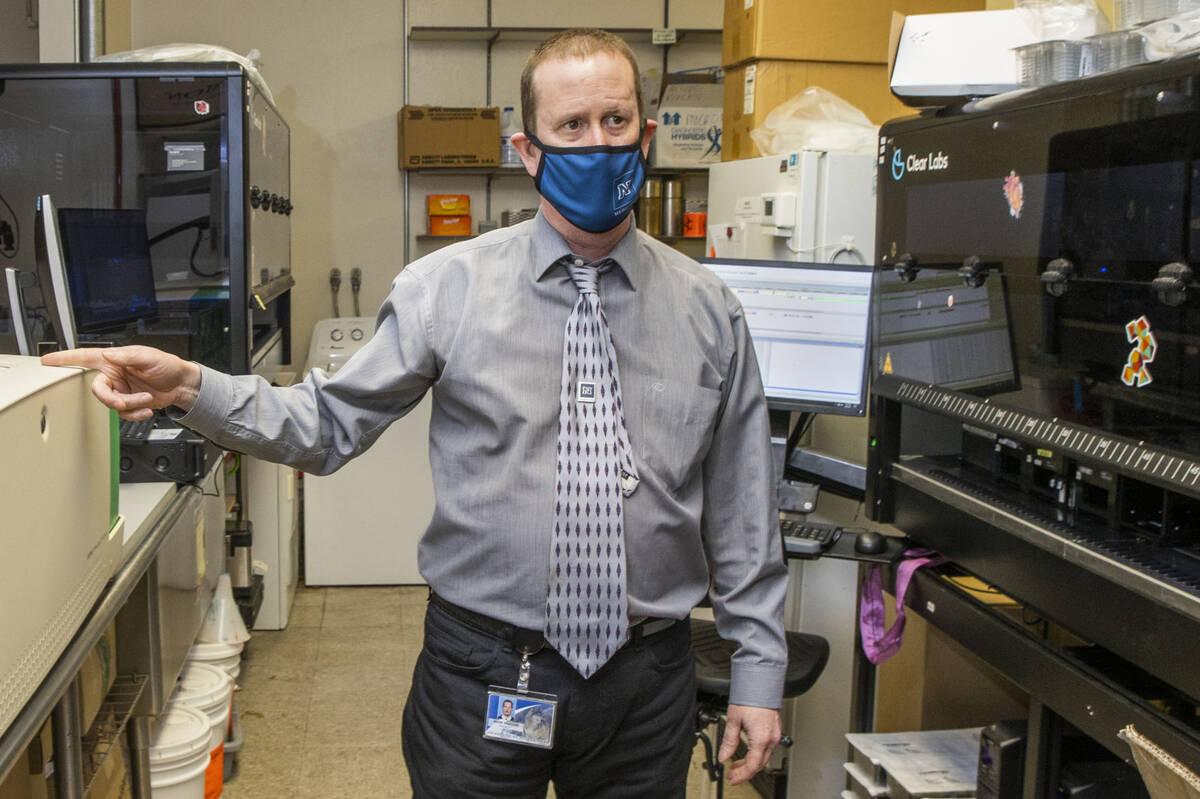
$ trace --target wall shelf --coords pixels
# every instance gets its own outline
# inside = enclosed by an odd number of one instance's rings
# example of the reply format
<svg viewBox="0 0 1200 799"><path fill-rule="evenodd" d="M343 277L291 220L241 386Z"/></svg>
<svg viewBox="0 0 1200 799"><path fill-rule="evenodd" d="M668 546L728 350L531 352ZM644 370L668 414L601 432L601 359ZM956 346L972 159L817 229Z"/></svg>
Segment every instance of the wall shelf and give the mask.
<svg viewBox="0 0 1200 799"><path fill-rule="evenodd" d="M408 37L414 41L479 41L493 44L503 42L540 42L563 28L557 27L412 26ZM692 28L667 28L675 31L676 40L669 44L689 43L721 43L722 29ZM636 28L607 28L610 32L632 43L652 43L654 31L664 29Z"/></svg>

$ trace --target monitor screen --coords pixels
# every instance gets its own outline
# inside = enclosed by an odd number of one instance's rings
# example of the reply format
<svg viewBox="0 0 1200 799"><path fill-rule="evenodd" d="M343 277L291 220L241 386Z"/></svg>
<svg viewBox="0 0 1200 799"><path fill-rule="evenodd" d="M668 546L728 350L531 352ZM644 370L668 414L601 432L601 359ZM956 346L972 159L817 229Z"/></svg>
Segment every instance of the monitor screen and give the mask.
<svg viewBox="0 0 1200 799"><path fill-rule="evenodd" d="M144 209L84 209L64 208L59 210L60 233L78 329L84 333L110 330L136 320L154 318L157 314L157 304Z"/></svg>
<svg viewBox="0 0 1200 799"><path fill-rule="evenodd" d="M742 304L753 341L768 403L772 409L852 415L865 414L869 331L873 267L869 265L795 263L782 261L721 259L701 259L701 263L718 275Z"/></svg>

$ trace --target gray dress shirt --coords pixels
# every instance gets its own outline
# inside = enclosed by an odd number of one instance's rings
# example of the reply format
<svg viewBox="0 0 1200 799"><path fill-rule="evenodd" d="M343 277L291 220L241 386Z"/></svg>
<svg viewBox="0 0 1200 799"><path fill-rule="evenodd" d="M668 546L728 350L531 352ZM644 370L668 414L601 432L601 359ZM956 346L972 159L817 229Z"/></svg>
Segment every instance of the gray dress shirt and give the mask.
<svg viewBox="0 0 1200 799"><path fill-rule="evenodd" d="M198 400L181 421L224 447L326 475L371 445L389 424L410 410L431 389L430 458L437 505L419 545L419 569L434 590L452 603L524 628L543 628L548 581L563 335L577 291L560 259L571 253L565 241L540 215L533 220L447 247L413 262L398 275L378 315L375 337L332 376L316 369L299 385L280 389L255 376L232 377L204 368ZM787 574L782 560L766 405L754 351L739 302L709 270L631 227L609 256L617 266L602 271L599 291L617 353L627 428L642 483L625 504L629 614L683 619L710 589L719 633L740 645L734 657L731 703L779 708L786 660L782 620Z"/></svg>

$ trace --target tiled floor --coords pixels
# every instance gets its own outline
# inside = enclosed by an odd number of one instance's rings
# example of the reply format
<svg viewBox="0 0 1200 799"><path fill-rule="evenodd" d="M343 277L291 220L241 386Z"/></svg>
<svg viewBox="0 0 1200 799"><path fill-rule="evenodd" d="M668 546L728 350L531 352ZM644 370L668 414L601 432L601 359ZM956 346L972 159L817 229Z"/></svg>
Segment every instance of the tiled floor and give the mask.
<svg viewBox="0 0 1200 799"><path fill-rule="evenodd" d="M244 747L238 755L238 775L224 787L224 799L324 799L350 796L367 799L411 796L400 744L400 718L417 653L420 648L427 590L422 587L298 589L287 631L255 633L248 644L236 700L244 731ZM702 773L694 762L689 781L688 797L703 797ZM727 799L755 799L758 794L746 785L726 788Z"/></svg>

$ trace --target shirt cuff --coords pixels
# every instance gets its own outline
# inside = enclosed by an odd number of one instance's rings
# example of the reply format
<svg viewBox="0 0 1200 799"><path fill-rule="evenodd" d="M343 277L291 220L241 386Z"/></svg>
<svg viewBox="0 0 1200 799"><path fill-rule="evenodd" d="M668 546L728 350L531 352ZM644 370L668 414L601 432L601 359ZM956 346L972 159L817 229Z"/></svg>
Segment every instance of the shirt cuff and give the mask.
<svg viewBox="0 0 1200 799"><path fill-rule="evenodd" d="M732 662L731 679L730 704L777 709L781 709L786 670L786 665L775 666L748 664L740 664L736 661Z"/></svg>
<svg viewBox="0 0 1200 799"><path fill-rule="evenodd" d="M200 364L201 384L191 411L183 413L177 408L168 409L168 415L179 423L204 435L220 428L230 414L233 392L233 382L230 376Z"/></svg>

